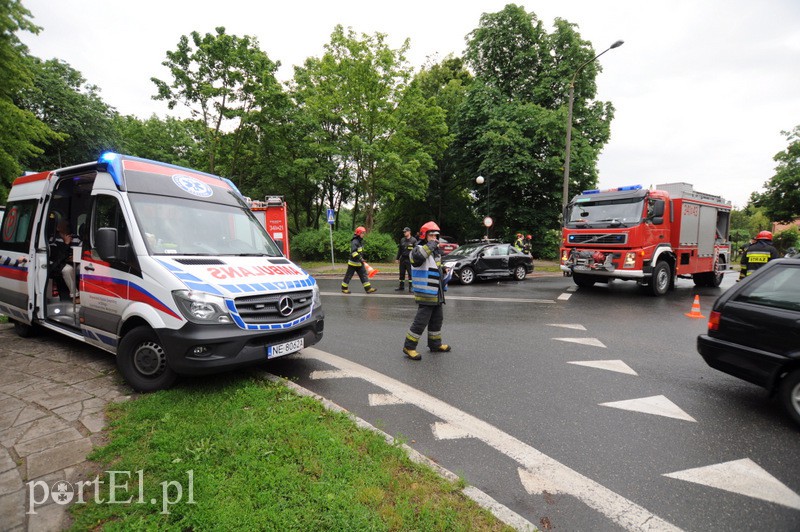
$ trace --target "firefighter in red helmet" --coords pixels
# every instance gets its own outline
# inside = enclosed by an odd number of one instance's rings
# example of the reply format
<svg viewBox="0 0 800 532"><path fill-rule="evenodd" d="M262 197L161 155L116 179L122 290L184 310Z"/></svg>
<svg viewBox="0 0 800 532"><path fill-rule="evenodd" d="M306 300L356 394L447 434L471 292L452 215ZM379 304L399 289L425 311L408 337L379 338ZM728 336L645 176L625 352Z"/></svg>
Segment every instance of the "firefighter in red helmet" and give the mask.
<svg viewBox="0 0 800 532"><path fill-rule="evenodd" d="M355 230L351 243L350 255L348 259L348 267L341 285L341 292L345 294L350 294L349 285L354 273L358 273L359 278L366 293L371 293L376 292L376 288L373 287L369 281L363 259L363 236L366 232L365 227L359 226Z"/></svg>
<svg viewBox="0 0 800 532"><path fill-rule="evenodd" d="M421 356L416 350L420 338L426 327L428 331L427 346L431 352L451 352L451 346L442 343L442 335L444 292L448 279L441 263L441 252L438 248L439 228L435 222L430 221L423 225L420 231L423 239L421 244L414 247L411 252L412 274L412 286L418 308L415 318L406 336L403 349L403 353L412 360L420 360Z"/></svg>
<svg viewBox="0 0 800 532"><path fill-rule="evenodd" d="M532 256L532 235L528 234L525 238L522 249L523 253L527 254Z"/></svg>
<svg viewBox="0 0 800 532"><path fill-rule="evenodd" d="M754 271L765 265L770 260L781 257L776 248L772 244L772 233L768 231L761 231L755 238L755 242L749 245L744 251L741 258L741 264L739 280L743 279Z"/></svg>
<svg viewBox="0 0 800 532"><path fill-rule="evenodd" d="M520 233L516 233L516 237L513 245L516 250L520 252L522 252L524 243L523 242L523 235Z"/></svg>

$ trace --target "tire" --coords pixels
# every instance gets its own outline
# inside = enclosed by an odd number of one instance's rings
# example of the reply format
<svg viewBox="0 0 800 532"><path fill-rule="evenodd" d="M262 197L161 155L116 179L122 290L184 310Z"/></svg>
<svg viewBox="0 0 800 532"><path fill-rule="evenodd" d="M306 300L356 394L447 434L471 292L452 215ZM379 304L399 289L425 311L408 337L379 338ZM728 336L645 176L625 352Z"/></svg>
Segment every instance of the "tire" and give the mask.
<svg viewBox="0 0 800 532"><path fill-rule="evenodd" d="M119 345L117 356L117 364L120 372L131 387L140 392L150 392L169 388L175 382L177 375L169 366L166 359L166 353L157 336L153 330L145 326L140 326L129 331L122 339Z"/></svg>
<svg viewBox="0 0 800 532"><path fill-rule="evenodd" d="M783 378L779 387L779 394L780 400L790 417L798 424L800 424L800 369L796 369Z"/></svg>
<svg viewBox="0 0 800 532"><path fill-rule="evenodd" d="M475 280L475 273L473 269L469 266L465 266L459 273L459 279L462 284L467 285L472 284Z"/></svg>
<svg viewBox="0 0 800 532"><path fill-rule="evenodd" d="M664 296L668 291L671 284L671 269L668 263L664 261L658 261L653 269L652 276L649 285L649 293L654 296Z"/></svg>
<svg viewBox="0 0 800 532"><path fill-rule="evenodd" d="M723 271L726 267L726 263L723 259L718 265L715 265L715 270L711 272L706 272L695 274L692 277L695 285L699 287L713 287L715 288L720 286L724 277Z"/></svg>
<svg viewBox="0 0 800 532"><path fill-rule="evenodd" d="M577 286L584 288L588 288L593 287L596 281L590 276L583 274L573 273L573 280Z"/></svg>
<svg viewBox="0 0 800 532"><path fill-rule="evenodd" d="M527 273L526 269L524 265L518 265L514 270L513 275L514 279L518 281L523 281L526 277Z"/></svg>
<svg viewBox="0 0 800 532"><path fill-rule="evenodd" d="M34 335L35 331L33 325L27 324L14 320L13 323L15 332L19 337L24 338L28 338Z"/></svg>

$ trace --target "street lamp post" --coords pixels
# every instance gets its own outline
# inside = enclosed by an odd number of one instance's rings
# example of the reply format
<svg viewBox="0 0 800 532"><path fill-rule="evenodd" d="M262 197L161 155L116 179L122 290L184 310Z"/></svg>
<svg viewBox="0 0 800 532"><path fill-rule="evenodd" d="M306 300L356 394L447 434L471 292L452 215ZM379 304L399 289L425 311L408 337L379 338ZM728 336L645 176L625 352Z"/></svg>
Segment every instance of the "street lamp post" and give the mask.
<svg viewBox="0 0 800 532"><path fill-rule="evenodd" d="M577 76L585 66L594 61L608 51L623 45L625 41L619 40L612 44L609 48L598 54L593 58L580 65L576 70L571 80L569 93L567 126L566 139L566 149L564 167L562 203L562 216L566 208L568 200L570 162L571 136L574 93L574 87Z"/></svg>
<svg viewBox="0 0 800 532"><path fill-rule="evenodd" d="M489 229L492 225L493 221L490 215L490 188L489 177L485 178L479 175L476 179L476 184L481 185L486 181L487 189L486 214L486 216L483 221L486 228L486 237L488 240L489 234Z"/></svg>

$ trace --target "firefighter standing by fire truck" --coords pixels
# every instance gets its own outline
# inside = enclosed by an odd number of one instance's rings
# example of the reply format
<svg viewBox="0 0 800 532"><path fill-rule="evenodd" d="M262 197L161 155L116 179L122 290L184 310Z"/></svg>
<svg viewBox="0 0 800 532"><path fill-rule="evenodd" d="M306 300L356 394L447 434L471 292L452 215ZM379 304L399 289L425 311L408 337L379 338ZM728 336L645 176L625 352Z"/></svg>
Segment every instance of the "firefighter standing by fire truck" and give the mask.
<svg viewBox="0 0 800 532"><path fill-rule="evenodd" d="M413 289L415 298L418 308L415 318L406 335L403 349L403 353L412 360L420 360L421 356L416 350L420 338L426 327L428 331L427 345L431 352L451 352L451 346L442 343L443 306L445 302L444 295L449 274L452 270L445 272L441 264L441 252L438 248L439 227L435 222L430 221L422 226L420 233L423 237L423 242L413 247L411 254Z"/></svg>
<svg viewBox="0 0 800 532"><path fill-rule="evenodd" d="M399 286L395 291L404 291L404 280L407 274L408 280L408 291L412 293L412 284L411 265L410 254L412 250L417 243L417 238L411 235L411 230L408 226L403 229L403 237L400 241L396 260L399 264Z"/></svg>
<svg viewBox="0 0 800 532"><path fill-rule="evenodd" d="M744 251L741 258L741 266L739 280L743 279L766 264L770 260L781 257L776 248L772 244L772 233L768 231L762 231L756 236L755 243L749 245Z"/></svg>
<svg viewBox="0 0 800 532"><path fill-rule="evenodd" d="M371 293L376 292L376 288L372 287L367 274L363 259L363 236L366 232L365 227L359 226L355 230L351 243L350 255L348 259L348 267L341 285L341 291L345 294L350 294L349 283L352 278L354 273L358 273L359 278L366 293Z"/></svg>

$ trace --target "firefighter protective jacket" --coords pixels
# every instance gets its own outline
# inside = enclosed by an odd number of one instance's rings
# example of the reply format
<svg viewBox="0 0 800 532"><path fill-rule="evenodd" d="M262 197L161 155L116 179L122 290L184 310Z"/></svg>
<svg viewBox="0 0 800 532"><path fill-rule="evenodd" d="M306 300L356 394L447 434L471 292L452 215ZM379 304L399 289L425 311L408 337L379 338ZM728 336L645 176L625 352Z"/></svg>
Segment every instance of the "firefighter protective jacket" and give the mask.
<svg viewBox="0 0 800 532"><path fill-rule="evenodd" d="M775 247L765 240L757 240L756 242L748 246L742 255L741 262L740 279L745 277L766 264L770 260L780 257L779 253Z"/></svg>
<svg viewBox="0 0 800 532"><path fill-rule="evenodd" d="M350 256L348 260L348 265L358 268L363 265L363 240L359 235L355 235L351 241L351 251Z"/></svg>
<svg viewBox="0 0 800 532"><path fill-rule="evenodd" d="M423 245L414 246L410 255L412 266L412 286L416 303L424 305L439 305L444 303L443 278L443 272L441 262L441 253L437 245L432 250L430 245L427 243Z"/></svg>
<svg viewBox="0 0 800 532"><path fill-rule="evenodd" d="M411 252L417 242L417 240L413 235L408 238L403 237L400 241L396 258L396 260L409 260Z"/></svg>

